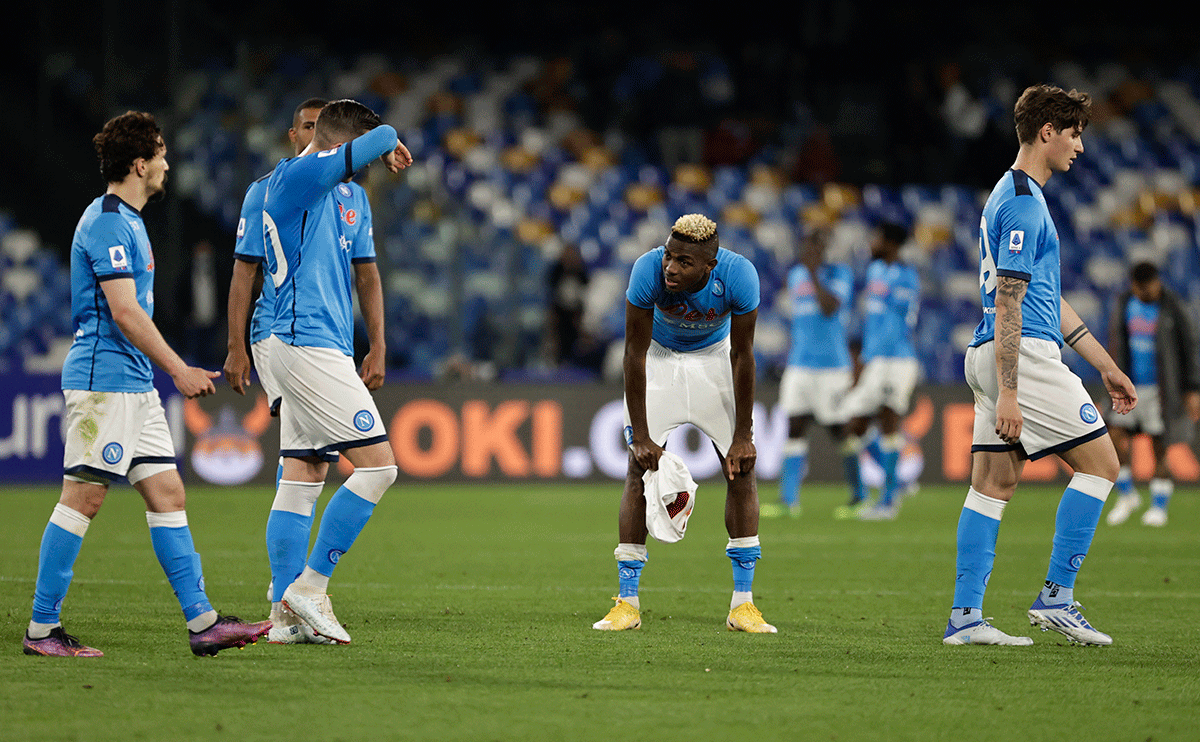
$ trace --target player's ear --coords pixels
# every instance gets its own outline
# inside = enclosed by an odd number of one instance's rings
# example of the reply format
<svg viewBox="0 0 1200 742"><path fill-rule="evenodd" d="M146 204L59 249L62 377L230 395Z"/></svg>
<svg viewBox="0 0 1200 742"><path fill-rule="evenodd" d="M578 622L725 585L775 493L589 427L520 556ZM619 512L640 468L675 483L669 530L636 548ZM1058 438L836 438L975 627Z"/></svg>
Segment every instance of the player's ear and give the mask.
<svg viewBox="0 0 1200 742"><path fill-rule="evenodd" d="M1043 143L1048 142L1055 131L1054 126L1051 122L1047 122L1042 127L1040 131L1040 138Z"/></svg>

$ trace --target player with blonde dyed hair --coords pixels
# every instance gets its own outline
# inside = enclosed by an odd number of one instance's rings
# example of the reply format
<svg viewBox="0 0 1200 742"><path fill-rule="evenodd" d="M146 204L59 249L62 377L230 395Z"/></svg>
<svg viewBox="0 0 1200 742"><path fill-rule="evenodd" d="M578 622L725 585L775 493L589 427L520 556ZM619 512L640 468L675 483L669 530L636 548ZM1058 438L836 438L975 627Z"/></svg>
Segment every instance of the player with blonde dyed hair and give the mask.
<svg viewBox="0 0 1200 742"><path fill-rule="evenodd" d="M759 278L749 260L720 246L716 223L701 214L688 214L677 219L665 244L642 255L633 267L627 293L624 368L626 423L624 432L630 455L619 515L619 542L615 551L619 572L619 591L614 608L592 627L599 630L631 630L641 626L638 590L641 570L647 559L646 501L643 474L657 470L669 434L681 424L692 423L710 438L720 457L727 482L725 518L729 539L725 552L732 562L734 591L725 625L731 630L759 633L776 633L753 604L752 583L755 565L761 554L758 533L759 508L754 469L756 458L752 429L755 375L753 340L759 300Z"/></svg>

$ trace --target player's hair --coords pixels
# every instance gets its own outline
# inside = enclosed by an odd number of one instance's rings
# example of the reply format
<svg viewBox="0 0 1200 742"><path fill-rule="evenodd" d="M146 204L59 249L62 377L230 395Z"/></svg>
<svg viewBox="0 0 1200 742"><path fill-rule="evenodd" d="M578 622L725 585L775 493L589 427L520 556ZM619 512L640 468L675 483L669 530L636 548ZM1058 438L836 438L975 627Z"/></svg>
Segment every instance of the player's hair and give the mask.
<svg viewBox="0 0 1200 742"><path fill-rule="evenodd" d="M92 140L100 163L100 171L106 183L114 183L122 181L127 177L136 159L153 159L164 146L160 127L151 114L137 111L129 111L109 120Z"/></svg>
<svg viewBox="0 0 1200 742"><path fill-rule="evenodd" d="M1143 285L1157 279L1159 275L1159 271L1156 265L1150 262L1142 261L1132 266L1130 273L1130 277L1132 282Z"/></svg>
<svg viewBox="0 0 1200 742"><path fill-rule="evenodd" d="M879 229L883 239L891 243L899 245L903 245L908 238L909 231L904 225L894 222L886 221L879 224Z"/></svg>
<svg viewBox="0 0 1200 742"><path fill-rule="evenodd" d="M1082 132L1090 121L1091 107L1091 98L1088 94L1073 89L1068 92L1059 87L1043 84L1028 87L1021 95L1014 106L1014 121L1019 142L1023 144L1033 143L1044 124L1051 123L1056 131L1072 128Z"/></svg>
<svg viewBox="0 0 1200 742"><path fill-rule="evenodd" d="M354 100L344 99L329 102L322 108L315 127L316 135L325 143L344 141L357 137L379 126L382 122L379 116L368 107Z"/></svg>
<svg viewBox="0 0 1200 742"><path fill-rule="evenodd" d="M321 110L328 104L328 101L322 98L312 97L299 104L295 109L293 115L293 126L299 121L301 113L306 110L314 109Z"/></svg>
<svg viewBox="0 0 1200 742"><path fill-rule="evenodd" d="M706 249L710 254L715 255L719 246L719 241L716 222L701 214L695 213L681 216L675 222L671 231L671 238L681 242L700 246Z"/></svg>

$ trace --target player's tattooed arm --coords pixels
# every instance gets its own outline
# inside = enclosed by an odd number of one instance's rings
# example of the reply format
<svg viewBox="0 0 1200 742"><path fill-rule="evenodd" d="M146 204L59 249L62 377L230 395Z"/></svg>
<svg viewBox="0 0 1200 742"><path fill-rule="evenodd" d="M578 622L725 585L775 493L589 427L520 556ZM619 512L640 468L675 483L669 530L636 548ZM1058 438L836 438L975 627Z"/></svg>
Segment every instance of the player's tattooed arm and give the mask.
<svg viewBox="0 0 1200 742"><path fill-rule="evenodd" d="M1028 281L1008 276L999 276L996 292L996 314L995 333L998 379L1001 389L1016 389L1019 352L1022 333L1022 303L1028 287Z"/></svg>

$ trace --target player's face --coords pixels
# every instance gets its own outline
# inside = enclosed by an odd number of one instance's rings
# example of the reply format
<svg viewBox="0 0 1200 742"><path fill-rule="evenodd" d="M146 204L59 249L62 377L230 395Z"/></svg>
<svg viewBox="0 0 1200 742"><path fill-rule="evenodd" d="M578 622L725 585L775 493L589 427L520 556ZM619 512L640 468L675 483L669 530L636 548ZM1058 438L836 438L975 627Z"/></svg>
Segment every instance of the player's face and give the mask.
<svg viewBox="0 0 1200 742"><path fill-rule="evenodd" d="M1076 157L1084 151L1082 140L1082 131L1077 127L1058 131L1052 131L1047 152L1049 165L1052 171L1059 172L1067 172Z"/></svg>
<svg viewBox="0 0 1200 742"><path fill-rule="evenodd" d="M150 198L161 197L164 193L169 165L166 158L166 145L160 141L160 147L155 157L145 161L145 175L147 192Z"/></svg>
<svg viewBox="0 0 1200 742"><path fill-rule="evenodd" d="M1161 297L1162 285L1160 279L1156 278L1144 283L1131 282L1131 291L1139 301L1146 303L1153 303L1158 301Z"/></svg>
<svg viewBox="0 0 1200 742"><path fill-rule="evenodd" d="M319 115L320 109L314 108L302 109L293 127L289 131L289 139L293 143L296 155L302 152L312 141L314 134L316 121Z"/></svg>
<svg viewBox="0 0 1200 742"><path fill-rule="evenodd" d="M670 239L665 247L662 266L665 285L668 291L691 293L703 287L707 281L710 273L717 262L715 258L709 258L705 249L698 246L680 242Z"/></svg>

